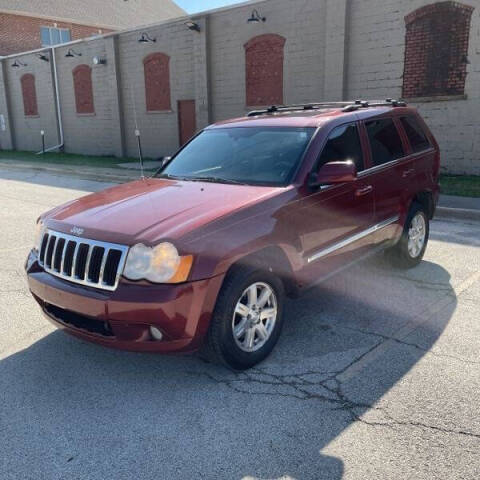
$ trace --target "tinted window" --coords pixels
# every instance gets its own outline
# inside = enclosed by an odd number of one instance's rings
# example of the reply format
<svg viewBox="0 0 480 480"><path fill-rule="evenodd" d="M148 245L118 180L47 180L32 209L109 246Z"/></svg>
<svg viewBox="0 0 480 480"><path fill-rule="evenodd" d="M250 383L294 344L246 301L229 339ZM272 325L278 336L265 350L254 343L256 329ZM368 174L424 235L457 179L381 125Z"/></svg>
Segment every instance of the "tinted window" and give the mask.
<svg viewBox="0 0 480 480"><path fill-rule="evenodd" d="M392 119L382 119L366 122L366 127L371 147L372 155L372 161L374 165L381 165L405 156L400 136Z"/></svg>
<svg viewBox="0 0 480 480"><path fill-rule="evenodd" d="M415 117L405 117L401 119L401 121L410 142L410 144L414 153L422 151L430 147L430 143L427 138L421 127Z"/></svg>
<svg viewBox="0 0 480 480"><path fill-rule="evenodd" d="M364 164L362 151L357 126L354 124L349 124L335 128L330 135L320 157L319 166L332 161L344 161L351 160L357 165L357 171L360 171L364 169Z"/></svg>
<svg viewBox="0 0 480 480"><path fill-rule="evenodd" d="M281 185L286 184L290 181L300 162L304 152L315 130L314 128L271 128L240 127L238 128L218 128L210 130L206 130L192 140L185 148L181 150L161 172L158 176L178 177L182 179L200 180L205 178L211 181L267 185Z"/></svg>

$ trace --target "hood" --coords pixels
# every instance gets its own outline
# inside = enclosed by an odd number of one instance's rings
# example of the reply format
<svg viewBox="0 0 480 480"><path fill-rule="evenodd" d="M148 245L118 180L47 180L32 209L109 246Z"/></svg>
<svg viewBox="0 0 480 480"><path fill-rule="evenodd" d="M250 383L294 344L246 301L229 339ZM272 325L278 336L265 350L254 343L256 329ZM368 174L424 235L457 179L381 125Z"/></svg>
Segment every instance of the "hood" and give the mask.
<svg viewBox="0 0 480 480"><path fill-rule="evenodd" d="M89 195L59 207L48 213L45 218L49 228L69 234L74 227L84 229L82 236L114 243L129 244L140 242L147 244L153 244L166 239L177 239L192 231L218 219L284 191L282 188L181 181L166 179L145 179L115 187Z"/></svg>

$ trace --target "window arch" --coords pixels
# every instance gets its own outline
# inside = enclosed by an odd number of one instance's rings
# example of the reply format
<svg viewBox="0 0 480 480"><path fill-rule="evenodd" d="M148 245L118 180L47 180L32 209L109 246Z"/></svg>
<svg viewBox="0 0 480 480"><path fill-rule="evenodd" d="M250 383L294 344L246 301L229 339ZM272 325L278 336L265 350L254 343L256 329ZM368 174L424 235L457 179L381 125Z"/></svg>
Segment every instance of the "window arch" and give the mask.
<svg viewBox="0 0 480 480"><path fill-rule="evenodd" d="M407 98L446 95L460 95L464 94L465 83L467 72L469 38L471 17L474 8L454 1L444 1L431 4L414 11L405 17L406 27L406 39L403 90L403 97Z"/></svg>
<svg viewBox="0 0 480 480"><path fill-rule="evenodd" d="M75 92L76 110L77 114L91 114L95 113L93 92L92 79L92 70L90 66L86 65L79 65L73 69L74 94Z"/></svg>
<svg viewBox="0 0 480 480"><path fill-rule="evenodd" d="M146 108L148 112L171 110L170 74L169 64L170 62L170 57L163 53L157 52L147 56L144 60L145 93L146 97Z"/></svg>
<svg viewBox="0 0 480 480"><path fill-rule="evenodd" d="M284 47L286 40L284 37L274 34L265 34L254 37L245 44L246 76L246 102L248 106L255 106L283 104L283 80L284 58Z"/></svg>
<svg viewBox="0 0 480 480"><path fill-rule="evenodd" d="M38 109L36 91L35 82L35 78L33 74L24 74L21 78L21 84L25 116L38 116Z"/></svg>

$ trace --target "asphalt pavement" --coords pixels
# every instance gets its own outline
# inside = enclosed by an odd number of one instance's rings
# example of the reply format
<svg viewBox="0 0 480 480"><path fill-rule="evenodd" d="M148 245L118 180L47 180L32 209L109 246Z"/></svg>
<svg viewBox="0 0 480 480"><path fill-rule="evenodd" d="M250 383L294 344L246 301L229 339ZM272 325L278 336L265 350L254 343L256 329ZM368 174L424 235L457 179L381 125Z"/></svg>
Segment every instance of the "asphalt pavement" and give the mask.
<svg viewBox="0 0 480 480"><path fill-rule="evenodd" d="M0 476L1 480L38 479L169 479L297 479L476 479L480 477L480 287L480 222L446 218L432 222L430 243L423 264L407 272L392 269L380 256L365 261L327 281L286 306L286 324L280 341L270 358L249 372L236 374L201 360L198 356L160 356L120 352L85 343L56 330L41 314L27 287L22 266L33 241L35 220L41 212L71 199L104 188L109 184L27 170L0 169Z"/></svg>

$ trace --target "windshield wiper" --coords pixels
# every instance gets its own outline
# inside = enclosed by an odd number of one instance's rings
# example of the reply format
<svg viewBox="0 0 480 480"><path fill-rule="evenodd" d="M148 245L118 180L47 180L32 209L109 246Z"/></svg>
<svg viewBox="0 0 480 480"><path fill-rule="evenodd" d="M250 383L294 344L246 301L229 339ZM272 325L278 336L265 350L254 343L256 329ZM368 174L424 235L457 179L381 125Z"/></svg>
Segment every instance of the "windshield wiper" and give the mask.
<svg viewBox="0 0 480 480"><path fill-rule="evenodd" d="M246 183L231 179L221 178L223 177L210 176L206 176L204 177L187 177L186 180L196 181L200 181L214 183L223 183L230 184L243 185L247 185Z"/></svg>

